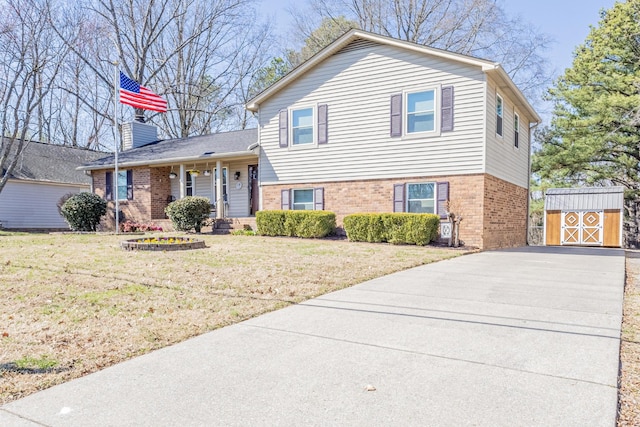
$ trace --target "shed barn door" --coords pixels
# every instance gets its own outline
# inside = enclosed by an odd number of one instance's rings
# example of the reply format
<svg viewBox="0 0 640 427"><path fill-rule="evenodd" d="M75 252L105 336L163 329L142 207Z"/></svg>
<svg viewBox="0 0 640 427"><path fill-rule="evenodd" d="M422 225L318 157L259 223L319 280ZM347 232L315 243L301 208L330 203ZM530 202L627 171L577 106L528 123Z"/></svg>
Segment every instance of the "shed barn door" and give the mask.
<svg viewBox="0 0 640 427"><path fill-rule="evenodd" d="M603 227L604 211L562 211L562 225L561 227L562 245L588 245L603 246Z"/></svg>

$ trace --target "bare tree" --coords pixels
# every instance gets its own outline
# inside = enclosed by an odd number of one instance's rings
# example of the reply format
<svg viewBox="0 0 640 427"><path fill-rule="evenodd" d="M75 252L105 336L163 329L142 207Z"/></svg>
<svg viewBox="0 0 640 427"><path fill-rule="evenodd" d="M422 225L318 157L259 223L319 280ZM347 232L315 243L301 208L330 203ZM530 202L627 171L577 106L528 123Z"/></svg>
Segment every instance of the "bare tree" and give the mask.
<svg viewBox="0 0 640 427"><path fill-rule="evenodd" d="M257 25L257 18L252 13L252 0L83 0L74 6L68 6L67 22L56 26L57 32L83 63L82 71L71 66L70 75L74 76L65 91L81 99L80 103L85 115L92 118L93 129L88 138L100 138L104 123L111 120L112 111L107 102L113 102L113 62L117 61L118 67L130 77L167 99L170 110L165 114L152 113L147 119L159 125L164 134L171 137L184 137L218 130L235 118L232 112L238 103L240 82L266 62L264 55L269 38L270 27ZM87 91L83 86L87 82L103 90L90 92L93 96L87 103L82 100ZM145 121L143 110L134 110L137 120ZM69 28L78 28L73 34L64 30ZM87 42L87 34L92 34L96 38ZM88 24L94 31L86 32ZM77 135L76 131L69 129L70 134ZM122 114L130 114L128 108Z"/></svg>
<svg viewBox="0 0 640 427"><path fill-rule="evenodd" d="M551 44L551 39L520 18L509 16L496 0L310 0L310 8L305 11L294 9L290 11L294 22L294 34L298 34L299 44L311 36L314 29L318 28L323 20L329 19L337 21L342 16L357 23L359 27L364 30L400 39L477 57L485 58L500 62L519 87L530 96L538 97L542 90L552 80L547 61L541 54Z"/></svg>
<svg viewBox="0 0 640 427"><path fill-rule="evenodd" d="M0 53L0 193L15 169L24 149L31 139L49 139L44 130L45 102L53 87L68 50L60 43L56 43L56 39L48 23L51 19L49 4L45 0L1 0L0 5L0 44L3 48Z"/></svg>

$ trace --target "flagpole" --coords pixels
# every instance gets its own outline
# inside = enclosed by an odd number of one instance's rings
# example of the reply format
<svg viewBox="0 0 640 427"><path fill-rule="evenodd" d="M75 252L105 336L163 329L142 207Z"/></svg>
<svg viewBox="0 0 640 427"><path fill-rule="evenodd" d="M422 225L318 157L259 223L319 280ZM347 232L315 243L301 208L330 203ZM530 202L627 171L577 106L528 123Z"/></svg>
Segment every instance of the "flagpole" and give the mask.
<svg viewBox="0 0 640 427"><path fill-rule="evenodd" d="M119 132L117 119L118 115L119 72L118 61L114 61L114 121L113 119L115 134L114 166L114 170L115 186L112 182L112 188L115 187L115 193L112 189L112 195L115 194L115 233L119 234L119 209L118 174L118 157L120 136Z"/></svg>

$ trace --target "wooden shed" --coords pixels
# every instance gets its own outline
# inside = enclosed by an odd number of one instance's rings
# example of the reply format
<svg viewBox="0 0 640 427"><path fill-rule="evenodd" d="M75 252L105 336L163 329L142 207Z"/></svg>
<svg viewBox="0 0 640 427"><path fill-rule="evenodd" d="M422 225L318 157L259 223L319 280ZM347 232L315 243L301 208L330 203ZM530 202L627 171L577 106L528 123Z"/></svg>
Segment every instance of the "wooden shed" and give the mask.
<svg viewBox="0 0 640 427"><path fill-rule="evenodd" d="M546 245L566 245L589 246L622 247L623 199L624 186L611 186L609 187L560 188L548 189L545 196L544 239Z"/></svg>

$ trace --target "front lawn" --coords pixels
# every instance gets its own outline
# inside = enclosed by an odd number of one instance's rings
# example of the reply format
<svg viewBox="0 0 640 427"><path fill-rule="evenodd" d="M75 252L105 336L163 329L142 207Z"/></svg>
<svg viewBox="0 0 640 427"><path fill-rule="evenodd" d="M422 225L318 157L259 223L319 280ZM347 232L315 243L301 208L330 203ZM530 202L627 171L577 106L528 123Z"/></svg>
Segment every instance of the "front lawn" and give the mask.
<svg viewBox="0 0 640 427"><path fill-rule="evenodd" d="M120 242L131 236L80 234L16 234L0 233L0 404L20 398L34 392L90 373L127 359L248 318L389 273L459 255L462 251L441 248L359 243L336 240L315 240L242 236L196 236L206 241L206 249L171 252L129 252L120 249Z"/></svg>

